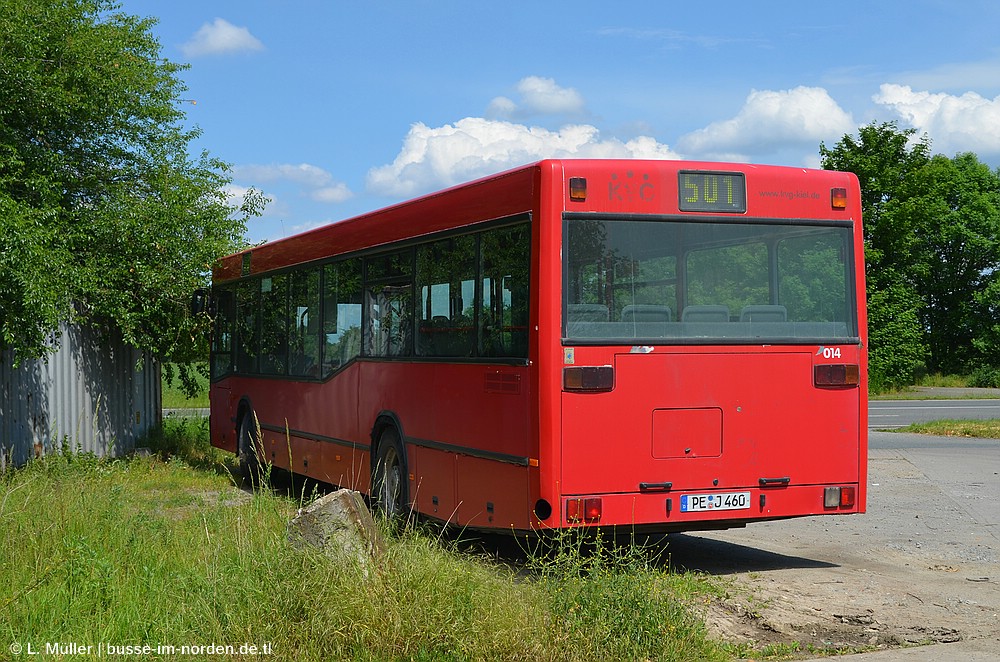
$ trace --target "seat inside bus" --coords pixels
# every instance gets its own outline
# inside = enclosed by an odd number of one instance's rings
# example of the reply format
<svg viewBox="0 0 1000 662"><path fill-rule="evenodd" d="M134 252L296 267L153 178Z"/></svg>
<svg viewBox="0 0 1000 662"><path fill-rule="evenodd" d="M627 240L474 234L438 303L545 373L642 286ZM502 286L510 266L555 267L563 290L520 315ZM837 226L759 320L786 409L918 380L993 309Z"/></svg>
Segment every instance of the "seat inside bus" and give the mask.
<svg viewBox="0 0 1000 662"><path fill-rule="evenodd" d="M669 306L652 304L629 304L622 309L621 316L621 321L626 323L669 322L673 322L672 310Z"/></svg>

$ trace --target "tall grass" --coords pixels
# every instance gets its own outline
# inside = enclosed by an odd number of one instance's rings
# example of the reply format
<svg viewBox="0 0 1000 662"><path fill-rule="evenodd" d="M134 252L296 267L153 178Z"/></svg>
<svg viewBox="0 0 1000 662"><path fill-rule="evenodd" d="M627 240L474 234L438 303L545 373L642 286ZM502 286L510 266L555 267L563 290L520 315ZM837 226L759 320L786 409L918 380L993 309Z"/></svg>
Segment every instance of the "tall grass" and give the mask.
<svg viewBox="0 0 1000 662"><path fill-rule="evenodd" d="M386 551L372 573L355 564L333 561L318 551L296 551L286 539L286 525L301 501L264 490L249 493L235 488L227 472L197 469L163 448L155 457L106 461L84 456L50 456L0 478L0 643L5 654L10 641L42 651L48 642L70 642L97 647L103 644L173 645L199 645L233 645L237 659L240 645L269 645L274 660L608 660L612 659L725 660L727 649L707 638L703 624L690 612L692 577L667 573L642 550L607 546L575 536L558 536L532 552L526 569L493 562L412 526L387 538ZM197 434L197 427L167 432L159 446L177 444L170 436Z"/></svg>

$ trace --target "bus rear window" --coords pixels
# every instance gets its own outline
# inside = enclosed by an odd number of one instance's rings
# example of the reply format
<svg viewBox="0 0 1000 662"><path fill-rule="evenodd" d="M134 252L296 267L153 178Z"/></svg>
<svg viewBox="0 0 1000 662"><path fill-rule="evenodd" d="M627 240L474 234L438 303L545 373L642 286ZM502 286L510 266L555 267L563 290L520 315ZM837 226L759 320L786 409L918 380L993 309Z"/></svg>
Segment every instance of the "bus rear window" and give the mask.
<svg viewBox="0 0 1000 662"><path fill-rule="evenodd" d="M671 220L568 219L564 225L564 338L569 341L633 344L644 340L648 344L782 341L789 342L844 342L857 340L853 290L851 227L814 224L690 222Z"/></svg>

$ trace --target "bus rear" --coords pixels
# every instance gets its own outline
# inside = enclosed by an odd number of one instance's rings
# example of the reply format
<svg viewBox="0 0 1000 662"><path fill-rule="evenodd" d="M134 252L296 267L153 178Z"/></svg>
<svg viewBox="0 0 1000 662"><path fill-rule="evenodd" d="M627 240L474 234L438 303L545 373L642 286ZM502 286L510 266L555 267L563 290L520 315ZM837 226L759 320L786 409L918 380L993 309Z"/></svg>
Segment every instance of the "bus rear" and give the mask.
<svg viewBox="0 0 1000 662"><path fill-rule="evenodd" d="M559 293L550 317L541 312L540 352L542 368L540 458L543 490L535 515L552 526L595 525L680 530L742 526L748 522L810 515L860 513L865 509L867 411L864 290L859 188L854 175L825 171L744 165L671 162L583 162L552 162L543 172L543 190L551 191L550 223L542 222L542 241L561 247L541 269L540 295Z"/></svg>

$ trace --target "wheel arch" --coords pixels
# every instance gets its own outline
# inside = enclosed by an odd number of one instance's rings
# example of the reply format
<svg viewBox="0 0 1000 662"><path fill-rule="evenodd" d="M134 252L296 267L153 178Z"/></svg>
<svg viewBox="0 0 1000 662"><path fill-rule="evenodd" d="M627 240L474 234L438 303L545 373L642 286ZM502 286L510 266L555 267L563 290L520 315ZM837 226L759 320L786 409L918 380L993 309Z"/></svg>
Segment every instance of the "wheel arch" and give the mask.
<svg viewBox="0 0 1000 662"><path fill-rule="evenodd" d="M244 416L255 411L249 396L244 395L241 398L237 407L235 420L235 424L238 428Z"/></svg>
<svg viewBox="0 0 1000 662"><path fill-rule="evenodd" d="M404 475L408 476L409 461L408 460L406 439L401 421L395 412L388 410L383 410L376 417L372 428L370 442L370 471L372 478L374 475L379 443L384 432L388 429L395 429L399 439Z"/></svg>

